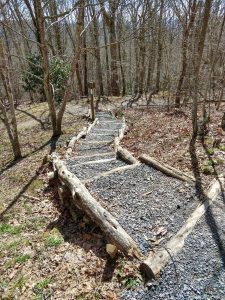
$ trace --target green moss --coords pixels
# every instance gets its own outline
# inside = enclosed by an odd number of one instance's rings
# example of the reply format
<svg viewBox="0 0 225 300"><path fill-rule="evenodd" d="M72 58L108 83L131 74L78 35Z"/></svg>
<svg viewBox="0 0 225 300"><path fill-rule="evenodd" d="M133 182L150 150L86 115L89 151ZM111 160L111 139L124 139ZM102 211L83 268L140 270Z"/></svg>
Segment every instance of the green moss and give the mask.
<svg viewBox="0 0 225 300"><path fill-rule="evenodd" d="M212 167L210 166L205 165L205 166L202 167L202 173L206 175L209 175L213 173Z"/></svg>
<svg viewBox="0 0 225 300"><path fill-rule="evenodd" d="M19 240L15 240L11 242L4 245L4 249L14 249L12 250L16 249L21 245L22 241L20 238Z"/></svg>
<svg viewBox="0 0 225 300"><path fill-rule="evenodd" d="M225 145L220 145L219 148L221 151L225 151Z"/></svg>
<svg viewBox="0 0 225 300"><path fill-rule="evenodd" d="M43 188L43 180L39 179L34 179L36 180L33 180L29 187L27 191L30 192L28 193L34 196L37 196L38 194L38 190L42 188Z"/></svg>
<svg viewBox="0 0 225 300"><path fill-rule="evenodd" d="M46 245L49 247L58 247L63 241L62 237L56 236L49 236L46 241Z"/></svg>
<svg viewBox="0 0 225 300"><path fill-rule="evenodd" d="M16 235L20 234L22 230L22 226L21 225L19 226L13 226L9 224L4 223L0 223L0 234L4 234L6 233Z"/></svg>
<svg viewBox="0 0 225 300"><path fill-rule="evenodd" d="M213 145L214 140L212 139L214 138L208 137L207 137L205 141L207 144L212 145Z"/></svg>
<svg viewBox="0 0 225 300"><path fill-rule="evenodd" d="M48 290L45 290L47 288L49 284L50 284L52 280L49 278L45 278L45 279L39 282L35 285L33 291L34 289L35 296L35 300L40 300L38 299L42 300L43 289L44 290L46 291L45 292L45 296L50 295L50 291Z"/></svg>
<svg viewBox="0 0 225 300"><path fill-rule="evenodd" d="M136 287L140 285L140 280L136 278L129 277L124 280L124 285L127 289L131 289Z"/></svg>
<svg viewBox="0 0 225 300"><path fill-rule="evenodd" d="M22 263L20 264L24 263L32 257L28 254L24 254L26 255L20 255L16 257L15 262L18 263Z"/></svg>
<svg viewBox="0 0 225 300"><path fill-rule="evenodd" d="M214 149L210 148L208 148L207 147L206 152L208 155L213 155L214 153Z"/></svg>
<svg viewBox="0 0 225 300"><path fill-rule="evenodd" d="M25 285L27 281L27 277L23 276L19 277L14 283L12 289L15 290L17 289L22 290L23 286Z"/></svg>
<svg viewBox="0 0 225 300"><path fill-rule="evenodd" d="M209 166L218 165L222 165L224 163L223 159L219 158L213 158L215 159L210 159L205 162L205 165Z"/></svg>

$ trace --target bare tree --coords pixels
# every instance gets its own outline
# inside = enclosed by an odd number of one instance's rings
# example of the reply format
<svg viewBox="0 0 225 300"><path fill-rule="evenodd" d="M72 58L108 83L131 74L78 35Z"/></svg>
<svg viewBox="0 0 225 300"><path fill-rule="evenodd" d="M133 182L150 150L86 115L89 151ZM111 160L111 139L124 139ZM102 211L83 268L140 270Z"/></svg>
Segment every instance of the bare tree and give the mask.
<svg viewBox="0 0 225 300"><path fill-rule="evenodd" d="M6 128L7 133L12 146L14 156L14 160L15 159L21 158L21 153L18 134L16 117L14 103L14 98L12 90L12 87L10 79L10 73L8 65L8 61L3 43L1 39L0 40L0 75L2 80L6 95L7 100L1 99L0 100L0 109L2 113L2 115L1 119L3 122ZM9 108L9 112L8 114L8 110Z"/></svg>

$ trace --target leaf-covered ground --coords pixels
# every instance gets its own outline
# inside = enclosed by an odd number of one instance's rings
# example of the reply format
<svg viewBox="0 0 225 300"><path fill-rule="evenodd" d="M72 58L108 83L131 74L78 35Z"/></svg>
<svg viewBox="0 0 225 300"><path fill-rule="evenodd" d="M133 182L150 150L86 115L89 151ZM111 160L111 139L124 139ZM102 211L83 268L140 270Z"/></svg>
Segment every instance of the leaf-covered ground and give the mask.
<svg viewBox="0 0 225 300"><path fill-rule="evenodd" d="M116 260L112 260L105 251L106 242L102 233L84 215L78 215L75 222L60 203L55 184L49 185L45 176L51 166L42 159L57 146L57 151L64 151L65 142L85 125L86 120L81 117L88 111L86 107L69 103L64 122L65 134L57 141L51 140L51 130L48 117L46 104L18 107L17 112L20 137L24 158L13 164L11 149L4 128L0 125L0 247L0 293L2 299L120 299L121 291L125 288L133 288L140 283L141 279L135 264L119 256ZM128 133L123 141L127 148L136 154L146 153L178 168L186 172L192 173L191 157L189 149L191 134L191 111L183 108L183 112L131 109L116 112L125 114L129 127ZM218 112L213 110L208 134L205 139L205 148L199 140L196 145L196 152L202 176L205 184L211 180L215 171L219 173L223 170L225 144L224 134L220 129L223 107ZM119 102L115 101L115 105L120 106ZM110 107L115 108L112 102Z"/></svg>
<svg viewBox="0 0 225 300"><path fill-rule="evenodd" d="M17 112L19 132L24 158L14 163L12 161L12 154L9 142L5 133L4 127L0 124L0 234L0 291L1 299L115 299L119 299L119 294L124 287L132 288L140 282L140 278L136 268L132 263L119 256L117 260L112 260L105 251L106 242L101 232L83 216L79 215L75 222L60 203L55 184L49 185L46 175L51 166L42 159L56 147L58 151L64 151L65 142L79 131L87 122L82 117L88 109L70 102L64 120L64 133L58 141L51 140L51 128L49 123L46 104L18 107Z"/></svg>
<svg viewBox="0 0 225 300"><path fill-rule="evenodd" d="M155 108L151 109L132 109L120 111L124 113L129 126L129 130L123 142L126 147L137 156L144 153L156 158L160 161L168 164L188 173L193 175L193 167L198 161L197 168L200 173L205 186L209 183L216 174L222 173L224 169L225 153L225 135L220 126L224 108L223 104L218 111L211 105L211 115L207 133L203 143L199 137L196 143L195 153L190 148L190 142L192 134L191 110L189 106L180 110L171 109L170 111ZM200 107L199 116L201 111Z"/></svg>

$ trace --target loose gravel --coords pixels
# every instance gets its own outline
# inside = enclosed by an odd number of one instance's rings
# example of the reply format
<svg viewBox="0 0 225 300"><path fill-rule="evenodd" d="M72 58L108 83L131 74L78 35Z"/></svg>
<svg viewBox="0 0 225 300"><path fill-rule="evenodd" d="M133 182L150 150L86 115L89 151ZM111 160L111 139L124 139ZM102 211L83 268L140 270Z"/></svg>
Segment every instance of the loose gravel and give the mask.
<svg viewBox="0 0 225 300"><path fill-rule="evenodd" d="M175 300L191 299L192 300L220 300L225 299L225 220L224 216L225 212L225 203L224 198L220 197L207 211L207 212L200 220L194 230L185 241L185 245L180 254L173 259L165 268L162 272L160 280L156 281L150 282L147 287L141 287L136 291L126 291L121 295L121 299L128 300L168 299Z"/></svg>
<svg viewBox="0 0 225 300"><path fill-rule="evenodd" d="M108 171L115 168L125 166L126 164L125 162L118 160L114 160L116 161L112 161L103 163L94 164L96 163L90 164L78 165L70 163L70 164L67 163L68 170L72 172L74 174L80 179L82 180L91 178L92 177L100 174L100 173Z"/></svg>
<svg viewBox="0 0 225 300"><path fill-rule="evenodd" d="M122 173L114 173L108 176L96 179L88 184L89 190L116 218L125 230L134 238L145 256L153 247L156 251L158 246L164 247L166 243L180 228L199 203L194 188L176 179L166 176L160 172L141 163L137 168L127 170ZM122 300L146 300L150 299L181 300L192 300L225 299L225 220L224 216L225 210L225 203L221 196L201 219L196 227L186 240L183 250L165 268L162 272L160 279L148 283L146 287L142 286L135 290L125 290L121 296ZM110 144L118 134L121 125L120 121L105 113L98 113L99 124L94 127L84 140L80 141L77 151L77 156L90 155L92 157L73 157L66 161L69 170L75 174L81 179L86 179L126 164L119 160L108 161L104 163L96 163L97 160L114 158L115 154ZM91 141L106 141L108 142L96 144ZM90 164L79 164L88 161L95 161Z"/></svg>
<svg viewBox="0 0 225 300"><path fill-rule="evenodd" d="M198 203L193 189L188 185L173 178L165 176L160 172L141 163L136 169L127 170L122 173L112 174L106 177L98 179L90 183L88 187L91 192L95 193L99 200L115 217L126 231L135 239L143 253L147 254L157 241L163 237L162 244L166 242L173 234L177 232L190 213L194 210Z"/></svg>

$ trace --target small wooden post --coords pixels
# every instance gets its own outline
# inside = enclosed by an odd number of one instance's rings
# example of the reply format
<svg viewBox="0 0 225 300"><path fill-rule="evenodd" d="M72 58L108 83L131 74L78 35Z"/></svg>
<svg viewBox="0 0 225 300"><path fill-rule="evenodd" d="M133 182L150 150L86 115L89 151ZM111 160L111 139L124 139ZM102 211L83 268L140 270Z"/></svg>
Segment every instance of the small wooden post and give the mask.
<svg viewBox="0 0 225 300"><path fill-rule="evenodd" d="M91 116L93 122L95 119L95 114L94 99L94 94L95 82L89 82L88 85L89 90L90 88L91 102Z"/></svg>

